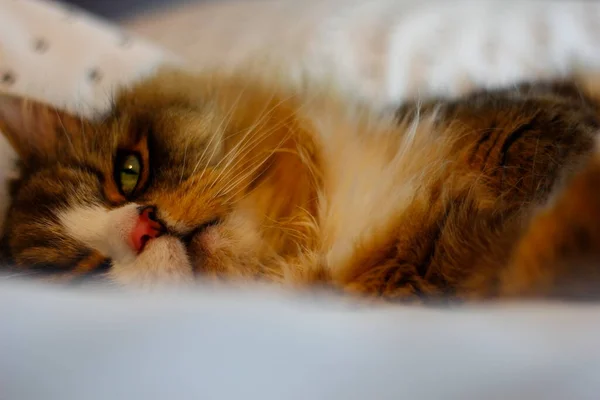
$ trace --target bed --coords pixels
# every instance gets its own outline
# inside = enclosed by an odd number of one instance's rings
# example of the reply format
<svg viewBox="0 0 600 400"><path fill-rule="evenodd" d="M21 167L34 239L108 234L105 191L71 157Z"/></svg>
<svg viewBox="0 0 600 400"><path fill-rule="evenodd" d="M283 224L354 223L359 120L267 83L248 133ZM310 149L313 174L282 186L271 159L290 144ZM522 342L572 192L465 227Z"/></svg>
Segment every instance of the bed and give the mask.
<svg viewBox="0 0 600 400"><path fill-rule="evenodd" d="M458 308L376 307L320 293L287 293L268 287L216 288L200 285L197 289L155 293L128 293L105 289L66 289L3 278L0 282L0 400L58 399L314 399L597 399L600 388L600 305L539 303L482 305ZM378 107L392 107L407 98L434 94L452 96L477 88L510 84L526 78L558 76L572 72L595 73L600 66L600 4L584 1L555 2L445 1L339 0L188 4L126 20L118 27L62 4L30 0L0 0L0 90L30 96L88 116L106 108L114 87L135 81L167 62L195 69L261 67L247 72L266 77L271 69L285 70L298 87L334 78L351 95L366 98ZM13 152L3 140L0 144L1 179L12 177ZM8 197L4 190L0 195L4 211Z"/></svg>

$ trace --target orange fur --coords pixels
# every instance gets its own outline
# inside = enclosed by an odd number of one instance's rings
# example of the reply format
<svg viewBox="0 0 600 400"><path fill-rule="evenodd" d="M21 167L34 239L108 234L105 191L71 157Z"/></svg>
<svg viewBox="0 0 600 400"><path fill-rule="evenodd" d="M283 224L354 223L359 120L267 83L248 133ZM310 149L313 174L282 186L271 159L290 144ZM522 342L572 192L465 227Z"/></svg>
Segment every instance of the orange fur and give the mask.
<svg viewBox="0 0 600 400"><path fill-rule="evenodd" d="M196 76L169 70L120 93L111 114L102 120L85 122L65 115L65 134L71 147L67 150L55 129L45 129L47 142L65 151L41 162L23 144L23 121L40 118L15 106L15 99L0 101L0 125L24 158L35 159L18 185L6 232L10 256L18 267L64 264L82 255L81 242L44 213L35 213L35 200L51 193L70 207L93 204L112 210L130 203L155 206L168 234L185 244L185 254L172 259L189 261L195 275L238 280L258 279L299 286L322 284L347 292L392 300L480 299L500 296L547 295L569 278L595 276L598 243L597 181L594 143L600 122L596 104L569 83L542 83L514 89L477 93L458 100L434 100L425 104L407 104L395 115L382 115L361 104L354 104L328 91L312 98L236 77ZM113 172L116 154L123 151L139 153L144 167L135 193L128 198L120 192ZM74 276L90 271L87 262L69 272ZM56 247L71 249L62 261ZM76 123L97 135L92 141ZM36 104L47 115L61 115ZM568 235L585 231L584 239ZM27 129L31 137L40 131ZM572 262L576 269L565 272Z"/></svg>

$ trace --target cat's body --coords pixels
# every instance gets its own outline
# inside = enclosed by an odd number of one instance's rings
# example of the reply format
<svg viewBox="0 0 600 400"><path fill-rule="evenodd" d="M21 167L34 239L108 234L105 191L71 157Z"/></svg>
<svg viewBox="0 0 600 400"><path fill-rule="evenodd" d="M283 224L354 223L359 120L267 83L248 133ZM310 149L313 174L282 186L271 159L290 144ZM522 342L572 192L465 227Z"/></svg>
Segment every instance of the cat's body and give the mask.
<svg viewBox="0 0 600 400"><path fill-rule="evenodd" d="M0 98L0 125L23 158L23 177L16 183L5 231L6 251L16 268L33 268L68 281L99 272L117 283L143 285L190 282L197 276L269 281L300 285L323 284L351 292L394 299L479 298L513 295L549 295L569 279L591 283L596 276L599 235L596 231L594 200L599 186L576 182L596 178L593 172L600 164L595 145L600 118L594 103L570 84L543 84L473 95L463 99L404 107L397 115L384 115L325 96L301 97L246 81L166 72L120 93L111 114L97 122L83 121L34 103L27 109L18 99ZM565 219L573 205L570 196L593 209L579 219L589 224L575 227L579 238L571 243L570 222ZM550 236L539 253L534 250L544 240L539 231Z"/></svg>

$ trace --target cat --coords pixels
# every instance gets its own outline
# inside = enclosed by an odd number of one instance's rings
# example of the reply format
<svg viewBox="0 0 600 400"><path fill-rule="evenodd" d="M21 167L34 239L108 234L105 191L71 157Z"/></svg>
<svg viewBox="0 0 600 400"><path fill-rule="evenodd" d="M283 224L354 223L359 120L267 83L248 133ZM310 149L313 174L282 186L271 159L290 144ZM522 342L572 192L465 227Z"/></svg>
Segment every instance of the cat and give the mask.
<svg viewBox="0 0 600 400"><path fill-rule="evenodd" d="M110 114L88 121L35 101L4 95L0 96L0 128L20 156L20 177L11 184L12 201L3 233L3 250L8 264L19 271L35 272L52 281L80 282L95 276L119 285L149 288L165 284L190 284L198 278L233 281L263 281L298 287L324 286L349 294L393 301L471 300L520 297L592 297L600 293L598 276L600 233L600 152L597 141L600 119L598 104L587 83L574 80L541 82L473 93L459 98L410 103L386 114L328 92L309 95L291 92L280 86L238 77L165 70L117 93Z"/></svg>

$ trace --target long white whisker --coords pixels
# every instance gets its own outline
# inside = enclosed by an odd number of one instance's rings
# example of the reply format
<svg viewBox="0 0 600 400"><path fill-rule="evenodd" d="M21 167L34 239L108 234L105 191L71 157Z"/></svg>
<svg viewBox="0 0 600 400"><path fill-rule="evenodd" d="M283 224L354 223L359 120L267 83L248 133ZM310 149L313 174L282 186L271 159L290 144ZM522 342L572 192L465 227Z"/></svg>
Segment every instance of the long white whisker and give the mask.
<svg viewBox="0 0 600 400"><path fill-rule="evenodd" d="M244 174L244 175L237 179L225 188L218 192L220 196L227 194L241 182L242 182L262 167L270 158L270 156L277 152L280 148L281 145L291 137L291 133L283 138L278 144L275 149L268 154L262 161L248 172ZM228 201L235 197L239 191L237 191L233 196L228 199ZM241 188L242 191L245 188Z"/></svg>
<svg viewBox="0 0 600 400"><path fill-rule="evenodd" d="M180 177L179 184L181 184L183 180L183 176L185 171L187 158L187 151L190 143L189 139L186 143L184 150L184 154L181 171Z"/></svg>
<svg viewBox="0 0 600 400"><path fill-rule="evenodd" d="M204 160L206 153L211 146L215 138L218 136L219 132L222 128L224 123L226 123L224 131L226 131L230 123L234 110L241 98L247 87L248 86L244 86L240 92L238 96L229 109L226 115L225 115L213 134L212 134L210 139L194 168L191 175L194 175L198 167ZM210 156L211 160L213 158L219 146L214 146L213 150ZM199 179L203 179L202 178L207 168L204 168L201 175Z"/></svg>
<svg viewBox="0 0 600 400"><path fill-rule="evenodd" d="M287 122L287 118L278 124L270 129L262 132L259 136L256 137L254 142L248 142L253 145L249 148L245 149L247 153L249 153L256 148L259 144L261 139L276 130ZM280 142L271 154L282 144L292 136L290 131ZM233 165L229 170L234 170L236 166L240 164L244 160L241 156ZM237 178L240 174L232 176L234 177L229 177L230 181ZM213 185L218 183L218 179L220 175L218 176Z"/></svg>
<svg viewBox="0 0 600 400"><path fill-rule="evenodd" d="M62 128L63 133L68 142L70 146L73 151L75 150L74 146L63 122L59 112L55 108L55 112L59 122Z"/></svg>
<svg viewBox="0 0 600 400"><path fill-rule="evenodd" d="M250 134L270 115L273 110L291 98L291 96L284 98L275 104L267 111L265 110L274 96L274 92L271 97L263 109L260 113L260 118L250 126L242 138L227 154L217 165L217 167L220 165L221 161L228 159L226 164L221 171L215 182L219 180L224 173L230 166L232 161L243 151L245 151L247 145L252 143L251 140L246 143L246 139L253 137ZM266 136L265 134L260 136Z"/></svg>

